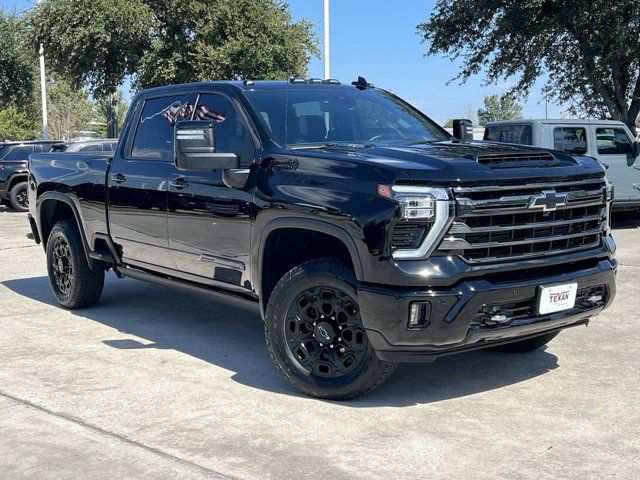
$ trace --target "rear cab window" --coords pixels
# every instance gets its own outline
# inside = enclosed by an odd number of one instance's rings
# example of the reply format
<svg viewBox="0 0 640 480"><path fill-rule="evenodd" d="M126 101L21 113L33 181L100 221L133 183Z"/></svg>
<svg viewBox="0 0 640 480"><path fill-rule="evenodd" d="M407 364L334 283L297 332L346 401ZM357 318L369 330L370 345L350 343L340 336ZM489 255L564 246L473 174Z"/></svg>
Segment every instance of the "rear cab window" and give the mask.
<svg viewBox="0 0 640 480"><path fill-rule="evenodd" d="M587 153L587 130L583 127L577 127L563 126L561 127L555 127L553 132L554 140L554 149L568 153L583 155Z"/></svg>
<svg viewBox="0 0 640 480"><path fill-rule="evenodd" d="M484 139L486 141L491 141L503 143L509 143L525 145L533 145L533 140L532 127L528 124L511 124L507 125L501 125L489 126L485 128Z"/></svg>
<svg viewBox="0 0 640 480"><path fill-rule="evenodd" d="M632 142L623 128L615 128L617 127L605 128L596 128L596 133L597 149L599 154L608 155L629 155L632 151Z"/></svg>

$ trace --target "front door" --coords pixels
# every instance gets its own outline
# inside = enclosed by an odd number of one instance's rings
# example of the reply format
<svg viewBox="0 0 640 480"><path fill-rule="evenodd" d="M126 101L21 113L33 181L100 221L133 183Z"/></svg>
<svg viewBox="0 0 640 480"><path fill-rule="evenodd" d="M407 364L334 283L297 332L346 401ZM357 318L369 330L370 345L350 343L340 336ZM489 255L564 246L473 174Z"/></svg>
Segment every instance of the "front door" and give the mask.
<svg viewBox="0 0 640 480"><path fill-rule="evenodd" d="M189 111L189 96L174 95L146 99L135 128L129 133L134 136L130 151L121 156L119 151L114 157L108 180L109 198L109 219L110 233L116 244L121 247L123 262L151 268L155 266L176 269L168 248L167 211L167 177L173 161L173 126L176 117L184 111Z"/></svg>
<svg viewBox="0 0 640 480"><path fill-rule="evenodd" d="M240 291L251 290L249 271L252 188L229 188L223 183L223 171L203 172L190 172L178 170L173 163L169 171L168 202L168 219L169 245L177 268L186 275L195 275L194 280ZM206 93L199 96L193 119L215 120L216 150L221 153L235 153L240 156L241 167L250 168L255 154L255 145L246 123L231 100L221 94Z"/></svg>
<svg viewBox="0 0 640 480"><path fill-rule="evenodd" d="M615 200L623 200L640 199L640 192L635 186L640 187L640 162L631 156L633 142L625 129L621 127L606 127L602 126L595 129L597 152L597 157L603 164L608 165L606 175L613 184L615 189Z"/></svg>

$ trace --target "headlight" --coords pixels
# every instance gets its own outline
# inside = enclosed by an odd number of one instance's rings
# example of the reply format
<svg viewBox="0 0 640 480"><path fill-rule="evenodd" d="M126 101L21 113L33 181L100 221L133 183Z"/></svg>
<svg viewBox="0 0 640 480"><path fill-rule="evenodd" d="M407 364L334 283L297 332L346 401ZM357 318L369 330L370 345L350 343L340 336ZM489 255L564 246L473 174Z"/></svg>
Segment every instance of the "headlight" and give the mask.
<svg viewBox="0 0 640 480"><path fill-rule="evenodd" d="M378 191L380 195L395 201L399 207L401 221L410 222L422 222L428 225L428 230L424 238L419 245L414 248L403 248L392 251L393 259L424 259L428 257L446 232L453 219L453 203L448 189L405 185L390 186L386 185L378 185Z"/></svg>

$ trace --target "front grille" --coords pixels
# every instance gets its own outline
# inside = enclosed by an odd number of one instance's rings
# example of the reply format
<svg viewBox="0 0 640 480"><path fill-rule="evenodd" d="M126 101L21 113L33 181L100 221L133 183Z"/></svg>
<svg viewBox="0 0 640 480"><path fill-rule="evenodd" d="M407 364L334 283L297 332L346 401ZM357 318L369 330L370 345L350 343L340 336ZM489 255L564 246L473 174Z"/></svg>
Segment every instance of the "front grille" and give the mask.
<svg viewBox="0 0 640 480"><path fill-rule="evenodd" d="M460 188L455 190L457 206L457 216L438 248L440 254L457 255L472 263L494 262L546 256L595 247L599 245L606 226L606 187L604 178L558 183L520 185L491 187Z"/></svg>
<svg viewBox="0 0 640 480"><path fill-rule="evenodd" d="M549 162L555 162L556 160L555 156L548 152L527 152L529 153L505 154L479 155L476 162L490 166L493 168L520 168L534 166L549 166Z"/></svg>
<svg viewBox="0 0 640 480"><path fill-rule="evenodd" d="M486 304L481 306L476 313L471 323L472 327L483 329L507 325L514 322L531 320L536 317L537 297L531 298L515 302L496 304ZM601 307L606 303L607 291L605 284L596 286L580 288L577 292L575 306L574 308L565 312L566 313L586 312L586 311ZM505 320L497 322L491 318L497 315L505 316Z"/></svg>
<svg viewBox="0 0 640 480"><path fill-rule="evenodd" d="M392 238L391 247L393 251L400 249L414 249L419 247L429 229L430 225L428 223L403 220L398 220L395 224L392 233Z"/></svg>

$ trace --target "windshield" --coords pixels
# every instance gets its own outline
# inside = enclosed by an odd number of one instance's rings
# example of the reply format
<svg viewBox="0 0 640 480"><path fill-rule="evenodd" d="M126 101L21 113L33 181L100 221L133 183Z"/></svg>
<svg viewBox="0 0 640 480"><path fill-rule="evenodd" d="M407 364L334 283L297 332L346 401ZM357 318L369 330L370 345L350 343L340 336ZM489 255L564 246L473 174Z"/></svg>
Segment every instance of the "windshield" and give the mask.
<svg viewBox="0 0 640 480"><path fill-rule="evenodd" d="M432 121L409 105L393 95L384 91L368 89L364 90L329 87L319 88L303 88L283 90L255 90L247 92L247 96L279 144L295 148L313 147L328 144L372 144L376 145L424 143L451 139L449 135Z"/></svg>

